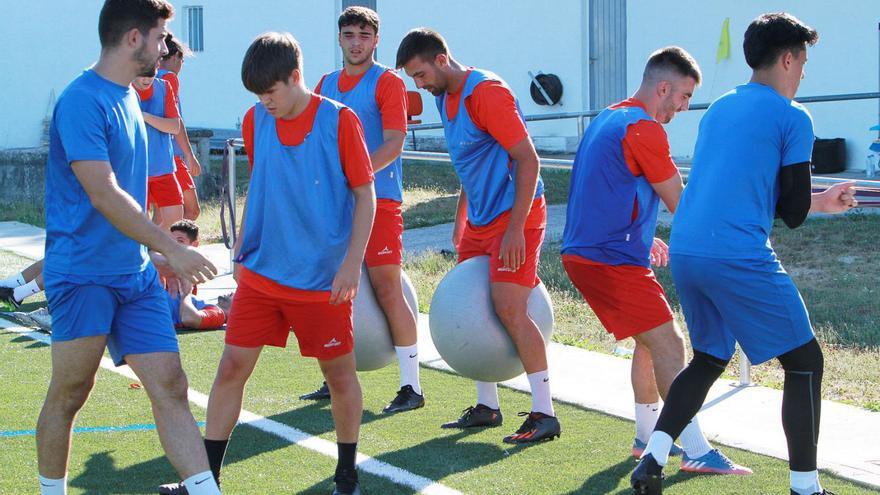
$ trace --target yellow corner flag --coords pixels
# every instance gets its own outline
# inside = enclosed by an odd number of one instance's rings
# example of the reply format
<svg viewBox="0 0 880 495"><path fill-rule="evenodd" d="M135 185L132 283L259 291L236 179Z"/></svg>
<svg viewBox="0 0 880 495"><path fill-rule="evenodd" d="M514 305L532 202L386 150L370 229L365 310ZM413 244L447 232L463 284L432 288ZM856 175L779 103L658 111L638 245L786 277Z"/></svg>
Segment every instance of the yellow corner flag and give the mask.
<svg viewBox="0 0 880 495"><path fill-rule="evenodd" d="M721 60L730 58L730 47L729 24L729 17L726 17L723 23L716 56L716 63L720 63Z"/></svg>

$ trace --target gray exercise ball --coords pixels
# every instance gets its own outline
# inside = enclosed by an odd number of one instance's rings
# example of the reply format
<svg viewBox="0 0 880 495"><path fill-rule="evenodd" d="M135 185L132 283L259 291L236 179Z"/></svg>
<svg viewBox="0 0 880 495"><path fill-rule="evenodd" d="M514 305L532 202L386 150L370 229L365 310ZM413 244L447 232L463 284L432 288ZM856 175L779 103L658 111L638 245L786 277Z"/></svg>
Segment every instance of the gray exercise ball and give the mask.
<svg viewBox="0 0 880 495"><path fill-rule="evenodd" d="M396 355L389 327L384 313L379 305L372 288L366 266L361 270L361 274L358 292L353 302L353 320L354 350L356 361L357 371L371 371L385 367L395 359ZM401 280L405 298L411 311L418 319L418 303L414 286L405 272L401 271Z"/></svg>
<svg viewBox="0 0 880 495"><path fill-rule="evenodd" d="M511 379L521 374L524 370L512 340L494 312L490 291L488 255L467 259L455 267L443 278L434 293L431 304L429 322L432 339L441 357L459 374L478 381L495 382ZM528 301L528 313L541 331L545 346L551 338L554 322L552 303L545 286L541 283L531 291Z"/></svg>

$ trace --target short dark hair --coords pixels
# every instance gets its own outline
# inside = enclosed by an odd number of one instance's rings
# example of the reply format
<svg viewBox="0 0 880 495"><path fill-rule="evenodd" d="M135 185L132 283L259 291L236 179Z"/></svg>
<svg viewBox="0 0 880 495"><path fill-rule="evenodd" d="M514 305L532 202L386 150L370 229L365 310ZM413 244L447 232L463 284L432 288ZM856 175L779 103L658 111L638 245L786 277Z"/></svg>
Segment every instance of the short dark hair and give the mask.
<svg viewBox="0 0 880 495"><path fill-rule="evenodd" d="M646 64L643 76L644 81L658 78L660 72L671 71L682 77L690 77L699 85L702 80L702 75L698 64L691 54L682 48L677 46L669 46L657 50L651 54Z"/></svg>
<svg viewBox="0 0 880 495"><path fill-rule="evenodd" d="M819 36L816 30L801 21L788 13L781 12L763 14L752 21L745 32L743 44L744 53L747 64L754 70L770 68L784 52L789 51L797 55L804 49L805 45L812 46L818 42Z"/></svg>
<svg viewBox="0 0 880 495"><path fill-rule="evenodd" d="M115 46L120 42L124 34L135 28L145 35L158 24L161 19L169 19L173 16L174 10L171 4L164 0L106 0L100 12L98 25L99 37L102 48L107 48Z"/></svg>
<svg viewBox="0 0 880 495"><path fill-rule="evenodd" d="M290 33L267 32L257 37L248 48L242 63L241 73L242 81L246 89L258 95L265 93L278 81L287 81L293 71L302 68L302 54L299 43Z"/></svg>
<svg viewBox="0 0 880 495"><path fill-rule="evenodd" d="M396 56L396 68L401 68L417 56L426 61L433 61L436 56L442 54L449 55L449 50L445 40L439 33L428 28L421 27L410 30L401 41Z"/></svg>
<svg viewBox="0 0 880 495"><path fill-rule="evenodd" d="M343 27L356 25L361 28L365 26L370 26L374 29L374 33L378 34L379 30L379 16L375 11L366 7L358 6L351 6L342 11L338 19L338 27L340 32Z"/></svg>
<svg viewBox="0 0 880 495"><path fill-rule="evenodd" d="M186 57L192 54L191 50L180 40L176 38L170 31L165 38L165 42L168 49L168 53L162 57L163 60L167 60L175 56L179 53Z"/></svg>
<svg viewBox="0 0 880 495"><path fill-rule="evenodd" d="M171 225L170 230L172 232L182 232L187 235L190 242L197 242L199 235L199 228L197 224L191 220L186 219L182 219Z"/></svg>

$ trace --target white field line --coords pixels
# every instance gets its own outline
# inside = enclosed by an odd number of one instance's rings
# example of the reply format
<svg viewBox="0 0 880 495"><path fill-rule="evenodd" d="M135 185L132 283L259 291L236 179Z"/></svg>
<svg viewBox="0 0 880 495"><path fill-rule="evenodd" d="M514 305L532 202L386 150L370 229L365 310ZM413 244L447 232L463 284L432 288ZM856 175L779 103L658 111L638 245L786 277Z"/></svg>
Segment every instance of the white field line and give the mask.
<svg viewBox="0 0 880 495"><path fill-rule="evenodd" d="M357 463L361 471L385 478L399 485L410 488L427 495L462 495L462 493L432 480L415 474L398 467L362 454L358 452ZM314 436L295 428L242 409L238 423L248 425L302 447L332 458L337 458L337 448L335 443ZM0 318L0 327L17 333L43 343L50 344L50 337L46 334L35 332L28 328L22 327ZM140 381L129 366L116 367L110 358L102 357L101 367L133 380ZM189 401L203 409L207 408L208 396L190 388L188 391Z"/></svg>

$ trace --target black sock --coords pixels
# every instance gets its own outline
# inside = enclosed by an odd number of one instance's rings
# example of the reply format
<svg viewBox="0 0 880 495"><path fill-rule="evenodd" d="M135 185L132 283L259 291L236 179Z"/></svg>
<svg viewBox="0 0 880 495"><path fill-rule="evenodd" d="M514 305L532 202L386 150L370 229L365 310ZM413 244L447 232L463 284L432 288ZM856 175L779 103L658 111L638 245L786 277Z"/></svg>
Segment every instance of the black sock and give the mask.
<svg viewBox="0 0 880 495"><path fill-rule="evenodd" d="M782 421L787 441L791 470L803 472L816 470L817 445L818 441L821 406L821 384L824 365L822 353L817 341L814 339L807 344L778 357L785 370L785 376L782 407Z"/></svg>
<svg viewBox="0 0 880 495"><path fill-rule="evenodd" d="M336 471L337 475L342 471L355 472L356 474L355 465L357 447L357 443L345 443L337 442L338 452L338 461Z"/></svg>
<svg viewBox="0 0 880 495"><path fill-rule="evenodd" d="M661 431L666 433L674 439L678 437L687 425L701 408L712 385L720 376L729 362L698 351L694 351L694 357L687 367L679 373L671 385L663 408L656 424L655 431Z"/></svg>
<svg viewBox="0 0 880 495"><path fill-rule="evenodd" d="M207 454L209 465L216 482L220 484L220 473L229 440L212 440L205 438L204 443Z"/></svg>

